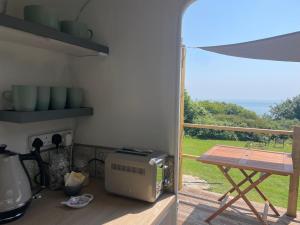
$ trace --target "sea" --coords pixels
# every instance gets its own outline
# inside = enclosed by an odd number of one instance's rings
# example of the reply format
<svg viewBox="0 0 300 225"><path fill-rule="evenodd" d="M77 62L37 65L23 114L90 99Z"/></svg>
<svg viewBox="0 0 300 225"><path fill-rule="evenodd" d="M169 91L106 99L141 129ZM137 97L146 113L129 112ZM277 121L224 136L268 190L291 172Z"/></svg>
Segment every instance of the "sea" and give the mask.
<svg viewBox="0 0 300 225"><path fill-rule="evenodd" d="M271 106L273 106L276 104L280 103L282 100L244 100L240 99L236 100L232 99L233 100L220 100L220 101L228 103L233 103L241 106L247 109L255 112L259 115L261 115L268 114L270 110Z"/></svg>

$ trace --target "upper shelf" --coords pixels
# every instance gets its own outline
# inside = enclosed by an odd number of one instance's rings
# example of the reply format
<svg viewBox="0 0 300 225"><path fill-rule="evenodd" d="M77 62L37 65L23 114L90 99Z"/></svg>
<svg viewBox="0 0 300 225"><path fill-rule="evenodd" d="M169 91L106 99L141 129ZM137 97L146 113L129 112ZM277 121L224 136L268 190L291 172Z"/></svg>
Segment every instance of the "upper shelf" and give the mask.
<svg viewBox="0 0 300 225"><path fill-rule="evenodd" d="M17 18L2 14L0 14L0 40L18 43L46 49L54 50L75 56L89 56L108 55L109 51L109 47L88 40L79 38L56 30L39 24L33 23Z"/></svg>

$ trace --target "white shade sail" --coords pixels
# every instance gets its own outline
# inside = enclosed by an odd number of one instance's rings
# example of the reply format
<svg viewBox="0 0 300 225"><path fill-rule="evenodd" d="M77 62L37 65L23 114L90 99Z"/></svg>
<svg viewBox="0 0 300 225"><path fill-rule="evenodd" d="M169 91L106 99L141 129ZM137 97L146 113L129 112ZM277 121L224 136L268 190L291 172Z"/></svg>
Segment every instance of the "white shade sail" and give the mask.
<svg viewBox="0 0 300 225"><path fill-rule="evenodd" d="M204 47L198 47L201 49L208 51L226 55L247 58L255 59L272 60L279 61L300 62L300 32L296 32L264 39L241 43L225 45Z"/></svg>

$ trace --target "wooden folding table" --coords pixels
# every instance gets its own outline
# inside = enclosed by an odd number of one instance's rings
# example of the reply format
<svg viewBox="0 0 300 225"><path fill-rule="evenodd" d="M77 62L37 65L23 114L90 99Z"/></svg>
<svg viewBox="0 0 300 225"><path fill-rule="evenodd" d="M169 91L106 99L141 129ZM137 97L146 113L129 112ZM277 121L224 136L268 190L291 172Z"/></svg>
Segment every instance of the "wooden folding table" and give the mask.
<svg viewBox="0 0 300 225"><path fill-rule="evenodd" d="M225 194L220 198L221 204L220 208L205 220L209 222L241 198L244 200L251 210L262 224L267 225L267 214L268 208L269 206L276 215L279 216L278 212L263 192L257 186L270 176L274 174L285 176L293 175L293 166L291 154L279 152L275 152L260 150L250 149L235 147L217 145L198 158L200 162L218 166L222 173L231 184L233 187ZM256 190L265 202L265 209L262 215L255 209L251 202L247 199L246 194L252 190ZM238 183L236 183L228 173L231 168L237 169L242 173L245 178ZM235 191L239 194L227 202L230 193ZM248 182L250 185L243 190L241 190L241 186ZM246 170L253 171L247 174ZM254 176L260 173L260 176ZM254 177L258 177L254 181Z"/></svg>

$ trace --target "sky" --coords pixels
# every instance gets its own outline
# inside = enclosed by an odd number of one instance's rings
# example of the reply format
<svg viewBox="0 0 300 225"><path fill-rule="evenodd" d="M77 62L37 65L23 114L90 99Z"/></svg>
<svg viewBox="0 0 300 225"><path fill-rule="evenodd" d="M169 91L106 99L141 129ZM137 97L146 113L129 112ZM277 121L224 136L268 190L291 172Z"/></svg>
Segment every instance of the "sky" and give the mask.
<svg viewBox="0 0 300 225"><path fill-rule="evenodd" d="M259 100L280 101L300 94L300 63L271 61L249 59L226 56L193 48L187 48L187 54L186 87L193 99L226 100ZM183 18L183 32L182 34L183 42L187 47L229 44L260 39L293 32L300 31L300 0L241 0L198 0L189 7L186 11Z"/></svg>

